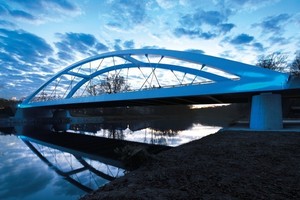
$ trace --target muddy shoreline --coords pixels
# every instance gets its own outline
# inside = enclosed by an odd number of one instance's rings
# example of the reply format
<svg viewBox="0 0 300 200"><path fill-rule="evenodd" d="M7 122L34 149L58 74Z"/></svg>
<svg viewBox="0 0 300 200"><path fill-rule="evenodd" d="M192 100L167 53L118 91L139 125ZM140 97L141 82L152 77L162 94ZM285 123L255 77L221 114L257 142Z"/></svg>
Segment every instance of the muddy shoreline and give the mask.
<svg viewBox="0 0 300 200"><path fill-rule="evenodd" d="M203 138L163 152L157 155L137 169L93 192L81 198L84 200L101 199L217 199L300 199L300 133L291 131L267 132L243 131L234 131L224 130Z"/></svg>

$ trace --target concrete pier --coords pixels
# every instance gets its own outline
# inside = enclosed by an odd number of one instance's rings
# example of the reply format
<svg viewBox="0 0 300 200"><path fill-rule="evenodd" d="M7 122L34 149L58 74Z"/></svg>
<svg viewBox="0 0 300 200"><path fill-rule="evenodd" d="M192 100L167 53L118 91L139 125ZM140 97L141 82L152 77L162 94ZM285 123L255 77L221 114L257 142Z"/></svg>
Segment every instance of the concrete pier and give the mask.
<svg viewBox="0 0 300 200"><path fill-rule="evenodd" d="M281 94L264 93L252 97L251 115L250 118L250 129L257 130L271 130L282 129L283 127L282 107L281 98Z"/></svg>

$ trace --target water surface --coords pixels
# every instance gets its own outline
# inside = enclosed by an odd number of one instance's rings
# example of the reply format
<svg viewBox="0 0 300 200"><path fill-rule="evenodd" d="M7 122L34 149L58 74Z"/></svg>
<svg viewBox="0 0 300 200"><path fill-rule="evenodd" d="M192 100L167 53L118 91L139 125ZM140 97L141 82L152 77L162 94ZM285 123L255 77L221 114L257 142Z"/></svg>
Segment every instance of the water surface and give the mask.
<svg viewBox="0 0 300 200"><path fill-rule="evenodd" d="M124 167L115 154L117 148L145 144L148 149L153 146L158 149L160 145L174 147L216 132L233 119L227 116L222 122L218 117L211 118L211 113L226 113L227 108L223 107L217 111L180 108L167 109L158 113L153 111L139 115L132 111L127 111L121 115L102 113L102 116L84 117L74 111L70 123L50 124L18 124L13 127L3 127L0 137L0 198L9 200L18 199L28 200L37 199L76 199L90 191L97 189L110 181L123 175L129 171Z"/></svg>

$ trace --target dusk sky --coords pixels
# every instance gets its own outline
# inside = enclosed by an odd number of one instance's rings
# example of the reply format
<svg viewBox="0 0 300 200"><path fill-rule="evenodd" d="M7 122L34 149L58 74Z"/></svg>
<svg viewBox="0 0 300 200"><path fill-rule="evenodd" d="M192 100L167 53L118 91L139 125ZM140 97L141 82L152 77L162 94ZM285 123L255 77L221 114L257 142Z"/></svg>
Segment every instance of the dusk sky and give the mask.
<svg viewBox="0 0 300 200"><path fill-rule="evenodd" d="M300 50L300 0L162 0L0 0L0 98L24 97L35 91L43 83L56 73L71 64L88 57L110 51L145 48L160 48L178 50L191 50L208 55L215 56L255 65L259 56L277 52L286 53L291 61L295 58L296 52Z"/></svg>

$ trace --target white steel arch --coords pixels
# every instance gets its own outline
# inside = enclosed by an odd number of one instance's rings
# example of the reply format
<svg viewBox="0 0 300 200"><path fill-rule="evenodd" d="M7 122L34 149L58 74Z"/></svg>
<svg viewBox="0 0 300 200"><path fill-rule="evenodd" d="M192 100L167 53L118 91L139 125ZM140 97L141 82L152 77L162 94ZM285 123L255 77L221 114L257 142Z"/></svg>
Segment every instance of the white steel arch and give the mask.
<svg viewBox="0 0 300 200"><path fill-rule="evenodd" d="M238 93L272 91L285 89L289 76L286 74L238 62L191 52L167 50L163 49L137 49L105 53L88 58L73 64L64 69L51 78L36 91L23 101L21 107L49 106L53 105L62 104L115 101L147 99L152 98L160 99L158 98L182 97ZM101 84L109 79L117 80L119 77L128 87L108 93L101 89ZM94 91L97 86L97 92L91 91L91 87Z"/></svg>

